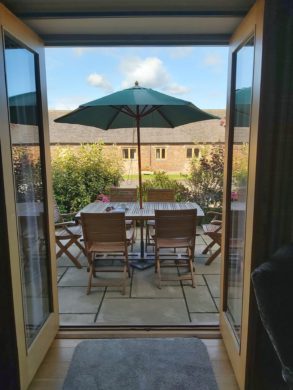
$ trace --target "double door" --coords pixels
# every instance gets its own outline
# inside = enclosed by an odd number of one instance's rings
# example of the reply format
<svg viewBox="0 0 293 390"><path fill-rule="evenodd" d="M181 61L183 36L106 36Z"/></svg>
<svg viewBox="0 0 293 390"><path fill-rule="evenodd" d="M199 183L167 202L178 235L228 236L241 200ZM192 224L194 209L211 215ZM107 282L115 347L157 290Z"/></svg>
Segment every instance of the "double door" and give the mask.
<svg viewBox="0 0 293 390"><path fill-rule="evenodd" d="M6 283L12 293L17 350L21 388L27 388L58 330L58 313L55 248L52 202L52 186L50 172L50 156L43 42L37 36L0 4L0 21L2 32L0 43L0 83L5 87L0 89L0 128L2 183L4 191L0 206L5 206L5 225L7 229L7 241L11 279L11 285L2 277L1 282ZM225 344L240 387L245 389L250 320L251 287L250 280L252 261L256 168L258 133L258 115L262 49L263 0L259 0L243 20L231 39L230 46L228 98L226 125L226 155L223 241L220 326Z"/></svg>

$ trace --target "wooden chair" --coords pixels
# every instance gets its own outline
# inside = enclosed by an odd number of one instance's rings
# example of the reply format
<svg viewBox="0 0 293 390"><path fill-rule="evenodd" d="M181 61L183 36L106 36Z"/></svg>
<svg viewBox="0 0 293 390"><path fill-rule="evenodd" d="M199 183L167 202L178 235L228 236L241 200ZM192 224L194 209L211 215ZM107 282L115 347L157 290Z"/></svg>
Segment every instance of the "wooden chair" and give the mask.
<svg viewBox="0 0 293 390"><path fill-rule="evenodd" d="M207 215L212 215L212 219L211 219L210 223L202 225L203 230L204 234L211 238L211 241L206 247L202 253L205 254L216 244L218 244L219 248L213 253L210 256L205 263L205 265L208 265L212 263L221 252L221 240L222 236L221 232L222 226L222 214L223 213L210 211L211 212L207 212Z"/></svg>
<svg viewBox="0 0 293 390"><path fill-rule="evenodd" d="M82 237L82 230L81 225L77 224L77 222L72 220L67 221L65 220L72 217L77 213L60 214L59 210L56 202L54 202L54 212L55 232L55 236L56 244L59 248L56 254L57 259L64 254L72 261L77 268L83 268L78 260L78 258L82 252L85 256L86 254L85 249L81 243L79 242ZM72 245L76 245L80 250L80 251L76 257L68 250Z"/></svg>
<svg viewBox="0 0 293 390"><path fill-rule="evenodd" d="M113 202L136 202L137 200L137 189L135 188L128 188L112 187L110 190L110 201Z"/></svg>
<svg viewBox="0 0 293 390"><path fill-rule="evenodd" d="M175 200L175 191L172 189L151 189L147 191L147 202L174 202ZM150 246L154 247L154 242L152 238L152 236L156 233L154 232L155 226L155 222L154 220L150 220L146 222L146 229L145 248L146 252L149 245Z"/></svg>
<svg viewBox="0 0 293 390"><path fill-rule="evenodd" d="M158 274L158 287L161 288L161 281L180 280L191 280L192 287L195 287L194 276L194 264L193 264L195 244L197 209L190 209L188 210L155 210L155 230L156 232L154 237L155 245L155 251L156 271ZM180 274L179 276L172 278L162 278L161 271L162 267L183 267L187 268L187 274ZM169 254L161 253L160 251L169 248L186 249L186 253Z"/></svg>
<svg viewBox="0 0 293 390"><path fill-rule="evenodd" d="M86 249L90 272L88 281L87 294L89 294L92 286L122 286L122 294L125 294L126 289L127 273L130 277L128 258L128 247L133 239L133 229L126 230L125 223L125 213L114 212L112 213L81 213L81 220L85 245ZM93 284L92 281L98 271L103 272L123 272L123 278L101 282ZM113 263L113 257L118 260L122 261L124 267L117 268ZM104 263L109 261L111 267L104 266L98 269L99 263ZM121 254L122 258L118 259L117 254ZM105 256L112 253L112 257Z"/></svg>
<svg viewBox="0 0 293 390"><path fill-rule="evenodd" d="M110 190L110 201L113 202L122 202L120 203L127 202L137 202L137 188L128 188L112 187ZM132 220L126 220L126 228L129 229L133 228L136 233L136 221ZM134 240L135 242L135 237Z"/></svg>

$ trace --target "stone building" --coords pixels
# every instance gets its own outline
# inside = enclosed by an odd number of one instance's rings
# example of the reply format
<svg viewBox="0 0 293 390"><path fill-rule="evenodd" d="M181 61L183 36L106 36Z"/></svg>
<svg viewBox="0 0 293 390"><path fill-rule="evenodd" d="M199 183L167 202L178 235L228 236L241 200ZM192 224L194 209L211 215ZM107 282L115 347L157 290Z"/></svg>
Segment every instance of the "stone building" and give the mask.
<svg viewBox="0 0 293 390"><path fill-rule="evenodd" d="M217 144L224 144L224 137L225 129L221 124L220 118L211 120L192 123L174 128L141 128L141 143L142 171L149 172L162 170L175 173L183 172L187 172L192 157L200 157L202 148L206 145ZM85 143L90 143L103 142L106 148L113 148L113 145L121 151L121 155L124 161L126 173L131 175L137 173L137 146L136 127L119 129L112 129L107 131L92 127L78 125L55 123L54 119L65 114L67 111L61 111L49 111L50 140L52 153L57 145L75 146ZM225 117L225 110L205 110L221 118Z"/></svg>

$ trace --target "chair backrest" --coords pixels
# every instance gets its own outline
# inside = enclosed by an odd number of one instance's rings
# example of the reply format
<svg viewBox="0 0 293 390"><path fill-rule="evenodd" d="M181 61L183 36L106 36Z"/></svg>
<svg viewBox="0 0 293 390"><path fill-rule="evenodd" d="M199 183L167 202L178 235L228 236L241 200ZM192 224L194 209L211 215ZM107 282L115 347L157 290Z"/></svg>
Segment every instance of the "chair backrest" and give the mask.
<svg viewBox="0 0 293 390"><path fill-rule="evenodd" d="M120 212L114 212L110 213L80 213L83 232L83 235L86 246L94 242L105 243L125 243L126 241L125 214Z"/></svg>
<svg viewBox="0 0 293 390"><path fill-rule="evenodd" d="M135 188L120 188L112 187L110 190L110 201L113 202L136 202L137 200L137 189Z"/></svg>
<svg viewBox="0 0 293 390"><path fill-rule="evenodd" d="M196 230L197 209L188 209L186 210L155 210L155 215L156 237L168 239L185 238L191 240L194 246Z"/></svg>
<svg viewBox="0 0 293 390"><path fill-rule="evenodd" d="M175 191L172 189L151 189L147 191L147 201L150 202L174 202L175 200Z"/></svg>

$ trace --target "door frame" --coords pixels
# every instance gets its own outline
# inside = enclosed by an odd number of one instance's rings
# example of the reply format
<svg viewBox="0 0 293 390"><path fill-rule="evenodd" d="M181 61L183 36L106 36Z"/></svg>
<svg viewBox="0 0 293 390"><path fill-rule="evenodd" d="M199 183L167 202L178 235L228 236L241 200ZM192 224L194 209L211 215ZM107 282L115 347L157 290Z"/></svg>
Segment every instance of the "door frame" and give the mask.
<svg viewBox="0 0 293 390"><path fill-rule="evenodd" d="M40 38L0 3L0 26L1 30L0 43L0 82L3 87L0 91L0 102L1 106L0 115L0 136L4 191L4 200L6 208L6 222L8 241L12 290L13 310L15 321L15 329L18 354L18 362L20 381L20 387L24 389L29 385L53 340L58 330L59 324L58 315L58 303L56 267L52 188L50 160L49 132L45 69L44 46ZM40 129L41 133L40 142L44 153L41 157L44 165L44 172L45 194L48 207L48 230L50 265L52 311L30 347L26 348L25 326L23 312L23 306L21 284L21 275L19 259L19 250L16 237L18 236L14 189L13 169L12 164L8 105L6 93L6 86L4 52L4 31L38 55L39 69L35 69L39 74L42 116Z"/></svg>
<svg viewBox="0 0 293 390"><path fill-rule="evenodd" d="M251 352L248 347L251 334L250 324L251 320L251 284L250 275L255 261L253 255L254 228L255 220L254 216L255 202L255 191L257 175L258 124L260 97L262 62L262 50L263 30L264 8L264 0L258 0L235 31L230 42L227 105L227 119L226 123L227 129L225 143L226 152L225 163L224 184L223 219L224 233L222 238L221 291L220 322L221 333L236 377L240 388L244 389L246 385L246 381L248 361ZM253 86L251 112L250 141L249 150L249 168L247 202L245 236L245 253L243 277L243 296L240 346L235 335L226 314L227 282L228 274L227 276L228 265L227 257L228 251L228 228L229 220L228 215L230 200L230 172L232 160L232 153L231 153L233 129L231 106L234 72L232 60L235 52L251 35L254 35L254 55Z"/></svg>

